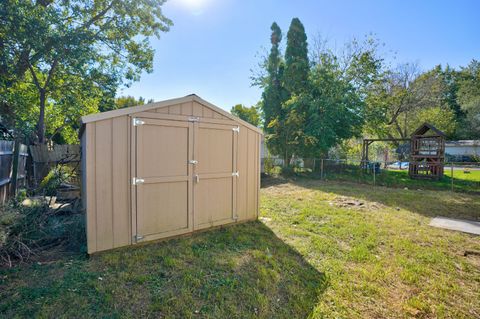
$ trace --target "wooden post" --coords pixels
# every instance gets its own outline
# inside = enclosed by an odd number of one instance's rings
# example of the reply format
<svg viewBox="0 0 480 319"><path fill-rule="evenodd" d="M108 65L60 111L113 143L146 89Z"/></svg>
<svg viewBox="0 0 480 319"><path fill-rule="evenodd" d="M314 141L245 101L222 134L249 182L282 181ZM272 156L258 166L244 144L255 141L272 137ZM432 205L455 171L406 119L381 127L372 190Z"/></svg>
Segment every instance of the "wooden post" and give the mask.
<svg viewBox="0 0 480 319"><path fill-rule="evenodd" d="M451 190L453 193L454 189L453 170L453 163L449 164L451 165Z"/></svg>
<svg viewBox="0 0 480 319"><path fill-rule="evenodd" d="M320 179L323 180L323 175L324 163L324 159L321 159L321 172Z"/></svg>
<svg viewBox="0 0 480 319"><path fill-rule="evenodd" d="M373 169L373 185L375 188L376 182L376 164L377 163L373 162L373 167L372 165Z"/></svg>
<svg viewBox="0 0 480 319"><path fill-rule="evenodd" d="M18 167L19 164L20 148L21 143L17 140L15 140L14 147L13 156L11 180L11 185L12 197L16 196L17 188Z"/></svg>

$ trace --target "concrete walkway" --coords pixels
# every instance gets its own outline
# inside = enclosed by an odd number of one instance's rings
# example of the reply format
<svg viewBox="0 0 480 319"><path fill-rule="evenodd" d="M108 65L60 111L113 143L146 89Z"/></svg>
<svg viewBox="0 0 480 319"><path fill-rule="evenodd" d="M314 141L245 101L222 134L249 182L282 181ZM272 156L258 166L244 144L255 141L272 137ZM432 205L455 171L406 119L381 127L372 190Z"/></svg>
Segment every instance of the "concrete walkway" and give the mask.
<svg viewBox="0 0 480 319"><path fill-rule="evenodd" d="M431 220L429 225L435 227L453 230L459 231L472 234L480 235L480 222L476 221L463 220L459 219L455 219L443 217L436 217Z"/></svg>

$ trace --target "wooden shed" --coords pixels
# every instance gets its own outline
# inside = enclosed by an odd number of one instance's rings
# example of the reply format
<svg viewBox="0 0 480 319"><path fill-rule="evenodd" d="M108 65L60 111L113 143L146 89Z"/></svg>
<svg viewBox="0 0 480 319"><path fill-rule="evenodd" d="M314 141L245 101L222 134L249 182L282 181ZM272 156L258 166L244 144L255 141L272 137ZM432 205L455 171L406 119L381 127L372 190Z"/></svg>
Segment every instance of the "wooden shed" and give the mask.
<svg viewBox="0 0 480 319"><path fill-rule="evenodd" d="M260 179L260 151L261 131L256 127L215 106L195 95L84 116L80 133L82 149L83 181L82 197L86 208L88 253L92 253L137 243L189 233L216 226L257 219L258 214Z"/></svg>

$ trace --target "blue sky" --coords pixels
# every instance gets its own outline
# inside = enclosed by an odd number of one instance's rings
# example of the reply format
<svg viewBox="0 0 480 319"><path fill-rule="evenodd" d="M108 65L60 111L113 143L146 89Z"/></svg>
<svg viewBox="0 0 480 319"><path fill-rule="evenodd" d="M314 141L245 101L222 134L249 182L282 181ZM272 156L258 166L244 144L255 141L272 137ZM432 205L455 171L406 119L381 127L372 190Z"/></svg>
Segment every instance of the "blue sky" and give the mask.
<svg viewBox="0 0 480 319"><path fill-rule="evenodd" d="M366 1L248 0L170 0L163 6L164 14L175 22L169 33L162 34L161 40L153 39L152 44L156 51L153 73L143 75L140 81L121 91L118 95L131 95L157 101L194 93L228 111L236 103L251 105L257 103L261 95L261 89L251 86L251 71L259 63L262 52L269 49L270 25L275 20L282 29L285 38L291 19L296 16L304 23L310 43L317 34L329 40L329 45L338 48L354 37L363 38L365 34L374 33L385 45L386 50L395 52L394 64L404 62L417 62L423 70L439 64L449 64L454 67L464 66L473 58L480 59L480 1L387 1Z"/></svg>

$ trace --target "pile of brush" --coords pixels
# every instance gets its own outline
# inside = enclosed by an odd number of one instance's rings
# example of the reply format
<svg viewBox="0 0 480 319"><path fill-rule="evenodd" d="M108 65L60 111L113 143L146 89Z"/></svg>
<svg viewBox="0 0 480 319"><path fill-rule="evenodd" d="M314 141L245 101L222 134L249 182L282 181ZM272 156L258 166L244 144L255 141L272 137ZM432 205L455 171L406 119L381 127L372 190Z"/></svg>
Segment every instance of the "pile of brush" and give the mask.
<svg viewBox="0 0 480 319"><path fill-rule="evenodd" d="M40 196L30 199L24 199L18 198L1 207L0 208L0 266L4 266L11 267L15 264L28 261L34 256L38 255L55 247L70 250L80 251L85 249L85 220L83 212L76 203L78 201L62 204L54 203L54 198L46 196Z"/></svg>

